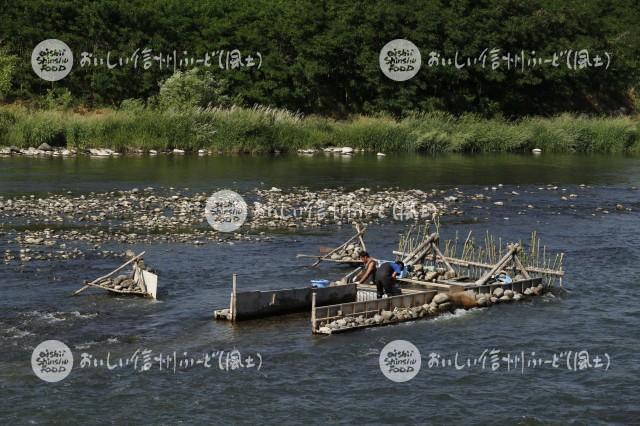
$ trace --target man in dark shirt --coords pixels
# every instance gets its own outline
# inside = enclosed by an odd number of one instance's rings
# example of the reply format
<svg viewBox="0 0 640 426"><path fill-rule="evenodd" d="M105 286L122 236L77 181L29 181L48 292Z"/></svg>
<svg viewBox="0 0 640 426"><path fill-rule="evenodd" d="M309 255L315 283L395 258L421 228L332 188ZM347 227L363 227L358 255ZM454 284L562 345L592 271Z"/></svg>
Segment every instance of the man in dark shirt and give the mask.
<svg viewBox="0 0 640 426"><path fill-rule="evenodd" d="M376 269L375 278L375 283L376 285L378 298L382 298L383 294L387 294L388 297L399 295L402 293L395 279L400 275L404 265L400 260L395 262L385 262Z"/></svg>

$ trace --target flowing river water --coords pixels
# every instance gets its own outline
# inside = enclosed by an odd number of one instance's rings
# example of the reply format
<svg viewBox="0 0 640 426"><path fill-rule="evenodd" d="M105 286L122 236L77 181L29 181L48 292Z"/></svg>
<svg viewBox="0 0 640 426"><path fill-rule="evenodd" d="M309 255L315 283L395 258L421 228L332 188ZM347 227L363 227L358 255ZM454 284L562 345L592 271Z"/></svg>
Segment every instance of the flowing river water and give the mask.
<svg viewBox="0 0 640 426"><path fill-rule="evenodd" d="M352 235L352 227L332 225L311 230L273 232L270 241L201 244L160 243L128 245L104 244L114 250L146 250L145 259L160 275L159 300L113 296L94 289L75 297L68 296L82 283L114 268L120 261L90 257L65 260L0 263L0 416L5 424L80 423L297 423L481 423L560 424L637 423L640 419L640 372L638 352L640 341L639 265L640 261L640 163L637 158L610 156L544 156L497 155L424 157L412 156L296 157L150 157L42 159L0 158L0 197L72 192L85 193L151 187L213 192L224 187L242 193L253 188L326 188L395 187L399 193L405 189L458 188L459 192L491 194L491 203L462 202L463 215L442 218L442 238L487 231L506 240L526 240L534 229L550 250L565 252L564 290L526 303L497 305L490 308L456 312L442 317L324 337L311 335L308 315L300 314L231 324L212 320L213 309L228 306L232 272L237 272L239 290L305 286L311 278L340 278L349 268L326 264L314 270L295 254L317 252L320 246L334 246ZM75 359L73 372L61 382L47 383L34 376L30 361L33 348L47 339L61 340L71 348ZM413 343L422 354L422 368L412 380L401 384L390 381L380 372L379 355L386 343L399 339ZM389 257L407 223L392 221L369 226L365 242L374 256ZM211 364L139 371L145 355L186 358L213 353ZM568 353L589 353L590 363L577 371L566 367ZM3 224L0 251L15 249L10 227ZM226 358L234 349L241 353L244 367L226 370ZM79 367L83 352L104 361L104 365ZM524 355L527 363L522 369L502 359ZM500 351L500 367L492 369L492 351ZM137 369L117 362L138 359ZM432 363L438 356L446 365Z"/></svg>

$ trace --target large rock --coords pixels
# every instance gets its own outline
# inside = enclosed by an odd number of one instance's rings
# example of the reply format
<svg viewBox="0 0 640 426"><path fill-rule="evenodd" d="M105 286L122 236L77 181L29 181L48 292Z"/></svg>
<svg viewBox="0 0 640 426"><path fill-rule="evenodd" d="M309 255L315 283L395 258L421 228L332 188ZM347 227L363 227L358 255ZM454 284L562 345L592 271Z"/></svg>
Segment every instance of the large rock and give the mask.
<svg viewBox="0 0 640 426"><path fill-rule="evenodd" d="M46 143L42 143L37 149L43 151L52 151L53 149L50 145Z"/></svg>
<svg viewBox="0 0 640 426"><path fill-rule="evenodd" d="M391 311L383 310L381 313L382 318L386 321L390 321L393 316L393 312Z"/></svg>
<svg viewBox="0 0 640 426"><path fill-rule="evenodd" d="M432 281L437 278L440 274L438 271L433 271L431 272L427 272L425 276L425 280L428 281Z"/></svg>
<svg viewBox="0 0 640 426"><path fill-rule="evenodd" d="M437 293L432 300L434 303L439 304L444 303L449 301L449 295L446 293Z"/></svg>
<svg viewBox="0 0 640 426"><path fill-rule="evenodd" d="M341 153L346 155L353 154L354 150L353 148L349 147L344 147L341 149Z"/></svg>
<svg viewBox="0 0 640 426"><path fill-rule="evenodd" d="M504 289L500 287L498 287L493 290L493 295L497 298L498 298L502 297L504 293Z"/></svg>

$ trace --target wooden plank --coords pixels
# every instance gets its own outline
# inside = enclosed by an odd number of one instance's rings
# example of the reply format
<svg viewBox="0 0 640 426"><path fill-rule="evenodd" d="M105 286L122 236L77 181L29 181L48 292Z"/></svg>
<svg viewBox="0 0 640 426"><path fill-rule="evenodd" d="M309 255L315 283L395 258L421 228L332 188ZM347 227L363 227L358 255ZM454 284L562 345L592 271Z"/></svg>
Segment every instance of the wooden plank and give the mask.
<svg viewBox="0 0 640 426"><path fill-rule="evenodd" d="M449 290L452 286L452 284L448 284L435 282L430 282L411 279L405 278L399 279L399 281L410 283L423 286L427 286L445 289Z"/></svg>

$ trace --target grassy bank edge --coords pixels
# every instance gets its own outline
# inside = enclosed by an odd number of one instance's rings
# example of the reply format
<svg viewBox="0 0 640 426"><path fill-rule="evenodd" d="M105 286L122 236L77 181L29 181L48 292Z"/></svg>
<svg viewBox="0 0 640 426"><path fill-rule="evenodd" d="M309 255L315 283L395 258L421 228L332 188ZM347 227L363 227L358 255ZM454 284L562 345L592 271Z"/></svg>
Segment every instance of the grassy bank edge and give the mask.
<svg viewBox="0 0 640 426"><path fill-rule="evenodd" d="M288 152L300 149L345 146L377 152L455 153L508 152L525 152L537 147L548 152L571 153L640 153L640 121L637 117L619 116L590 117L567 114L551 117L527 117L512 121L501 119L486 119L471 115L456 117L443 113L414 114L398 120L386 115L372 116L359 116L339 121L317 116L304 117L289 111L259 106L248 108L241 107L175 110L159 110L146 108L76 112L69 110L36 110L14 105L0 106L0 146L37 147L43 143L77 149L108 148L121 152L133 150L168 150L176 148L192 151L203 148L217 151L239 153Z"/></svg>

